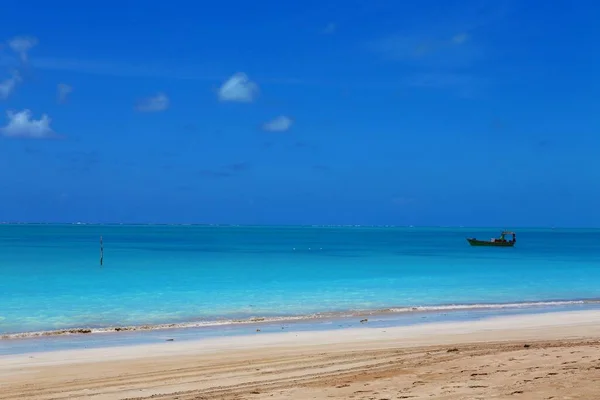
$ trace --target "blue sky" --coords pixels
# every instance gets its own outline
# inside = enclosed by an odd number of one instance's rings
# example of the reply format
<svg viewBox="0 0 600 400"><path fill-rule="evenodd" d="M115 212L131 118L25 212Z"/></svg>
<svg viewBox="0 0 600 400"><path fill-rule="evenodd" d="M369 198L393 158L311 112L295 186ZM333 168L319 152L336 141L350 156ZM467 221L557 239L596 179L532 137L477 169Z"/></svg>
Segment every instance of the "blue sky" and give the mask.
<svg viewBox="0 0 600 400"><path fill-rule="evenodd" d="M361 224L515 226L600 226L600 54L598 50L600 3L589 1L419 1L365 0L285 2L279 1L242 2L233 0L225 3L159 2L14 2L3 7L0 21L0 221L229 223L252 224Z"/></svg>

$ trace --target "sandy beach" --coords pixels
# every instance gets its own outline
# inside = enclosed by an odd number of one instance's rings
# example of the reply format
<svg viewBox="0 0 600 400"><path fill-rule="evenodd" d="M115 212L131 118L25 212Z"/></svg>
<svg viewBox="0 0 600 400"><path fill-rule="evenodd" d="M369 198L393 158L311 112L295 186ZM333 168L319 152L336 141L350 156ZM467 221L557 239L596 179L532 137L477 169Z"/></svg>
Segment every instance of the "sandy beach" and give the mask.
<svg viewBox="0 0 600 400"><path fill-rule="evenodd" d="M90 349L24 354L0 358L0 399L55 399L78 398L107 399L346 399L592 399L597 398L600 385L600 311L582 311L492 318L475 322L435 323L385 329L364 327L335 331L296 332L269 334L257 332L245 336L98 349Z"/></svg>

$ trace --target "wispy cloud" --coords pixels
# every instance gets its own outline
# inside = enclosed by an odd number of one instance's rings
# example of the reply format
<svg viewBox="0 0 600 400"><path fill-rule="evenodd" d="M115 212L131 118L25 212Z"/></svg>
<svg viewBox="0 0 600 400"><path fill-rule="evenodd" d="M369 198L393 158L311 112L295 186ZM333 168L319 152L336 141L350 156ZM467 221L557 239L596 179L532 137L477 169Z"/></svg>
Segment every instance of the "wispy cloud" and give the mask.
<svg viewBox="0 0 600 400"><path fill-rule="evenodd" d="M218 81L222 80L223 75L210 72L212 68L208 65L179 65L149 64L116 60L101 60L73 58L39 57L31 57L28 64L32 67L39 70L58 71L104 76L132 78L160 78L184 80L189 80ZM11 67L18 67L20 58L6 54L0 54L0 66Z"/></svg>
<svg viewBox="0 0 600 400"><path fill-rule="evenodd" d="M427 35L415 35L394 34L382 37L367 43L367 48L389 60L407 63L413 66L422 67L445 68L468 67L472 65L482 57L482 50L475 44L468 41L469 36L464 32L453 35L439 37Z"/></svg>
<svg viewBox="0 0 600 400"><path fill-rule="evenodd" d="M402 63L404 71L404 75L401 79L404 85L417 88L442 89L450 89L461 97L472 97L481 92L488 81L481 77L481 69L477 68L484 55L483 50L472 39L469 34L463 32L452 35L442 35L436 37L417 35L391 35L370 43L370 50L380 54L390 61Z"/></svg>
<svg viewBox="0 0 600 400"><path fill-rule="evenodd" d="M408 25L403 26L402 30L385 35L363 43L365 49L390 62L396 62L402 68L403 80L408 86L428 88L448 88L462 94L479 92L488 81L480 77L486 74L486 67L490 65L490 59L494 53L491 43L486 43L483 31L493 29L493 25L501 23L508 13L508 0L498 0L494 2L488 2L484 0L467 0L459 6L439 13L425 7L422 14L416 13Z"/></svg>
<svg viewBox="0 0 600 400"><path fill-rule="evenodd" d="M467 41L469 37L469 35L465 33L461 33L457 34L452 38L452 42L456 44L461 44Z"/></svg>
<svg viewBox="0 0 600 400"><path fill-rule="evenodd" d="M483 76L476 75L468 72L427 72L425 73L418 73L408 76L404 81L405 85L409 87L436 90L446 89L454 93L458 98L475 98L481 96L491 84L489 79Z"/></svg>
<svg viewBox="0 0 600 400"><path fill-rule="evenodd" d="M18 67L25 63L36 69L43 70L60 71L105 76L136 78L159 78L183 80L193 80L217 82L222 81L226 76L221 73L218 65L211 63L204 63L192 65L184 63L165 64L163 61L146 63L137 61L92 59L52 57L29 57L30 50L39 44L38 39L32 36L17 36L3 43L14 53L6 52L0 52L0 67ZM312 82L301 78L291 77L280 77L268 76L260 80L266 83L288 85L319 84L319 82ZM247 95L253 99L258 93L258 86L253 82L247 81L247 76L243 73L236 73L226 82L245 85ZM229 101L246 101L244 100L225 100ZM0 43L0 50L4 45ZM235 90L232 96L235 97Z"/></svg>
<svg viewBox="0 0 600 400"><path fill-rule="evenodd" d="M17 53L20 59L23 63L27 63L28 59L28 54L30 50L38 44L38 39L34 37L30 36L19 36L11 39L7 42L8 46L16 53Z"/></svg>
<svg viewBox="0 0 600 400"><path fill-rule="evenodd" d="M284 132L289 130L293 124L293 120L291 118L282 115L275 118L267 123L263 124L262 129L268 132Z"/></svg>
<svg viewBox="0 0 600 400"><path fill-rule="evenodd" d="M47 114L43 114L40 119L34 119L30 110L26 109L19 112L7 111L8 122L6 126L0 128L0 134L6 137L19 138L28 138L37 139L56 138L58 136L50 126L51 120Z"/></svg>
<svg viewBox="0 0 600 400"><path fill-rule="evenodd" d="M251 81L245 73L239 72L230 77L227 81L222 84L218 91L218 97L220 101L227 102L250 102L254 101L258 94L259 88L257 84Z"/></svg>
<svg viewBox="0 0 600 400"><path fill-rule="evenodd" d="M408 86L428 88L451 87L474 85L481 85L485 83L485 79L477 78L470 74L452 73L443 73L420 73L409 76L405 81Z"/></svg>
<svg viewBox="0 0 600 400"><path fill-rule="evenodd" d="M73 91L72 86L69 85L64 83L59 83L57 86L57 101L60 103L65 103L67 100L68 95Z"/></svg>
<svg viewBox="0 0 600 400"><path fill-rule="evenodd" d="M139 100L135 108L137 111L144 112L158 112L166 110L169 106L169 98L163 93L159 93L155 96L149 97Z"/></svg>
<svg viewBox="0 0 600 400"><path fill-rule="evenodd" d="M39 70L60 71L84 74L122 78L130 78L147 79L158 78L178 80L188 80L214 82L226 81L219 91L228 83L235 84L228 93L224 93L223 101L248 101L241 99L255 98L259 92L257 84L248 80L245 73L237 73L229 77L219 72L215 66L208 64L191 65L187 64L148 64L115 60L96 60L73 58L39 57L33 57L28 60L28 65ZM265 76L260 79L263 83L277 85L323 85L327 83L298 77L287 77ZM5 52L0 52L0 67L17 68L22 67L19 57ZM245 90L241 96L236 97L236 88L240 83Z"/></svg>
<svg viewBox="0 0 600 400"><path fill-rule="evenodd" d="M5 80L0 82L0 99L4 100L8 98L14 91L21 80L20 74L16 71L12 73L12 76Z"/></svg>
<svg viewBox="0 0 600 400"><path fill-rule="evenodd" d="M331 34L335 33L337 29L337 25L335 23L331 22L323 29L322 33L325 34Z"/></svg>
<svg viewBox="0 0 600 400"><path fill-rule="evenodd" d="M214 82L222 82L228 76L215 71L216 68L210 65L178 65L148 64L111 60L89 60L73 58L58 58L34 57L28 62L32 67L39 70L60 71L93 75L123 78L137 78L141 79L152 78L158 78L178 80L188 80ZM268 84L285 85L322 85L324 82L295 77L286 77L266 76L260 78L260 81ZM4 54L0 54L0 66L7 67L16 67L20 64L18 58Z"/></svg>

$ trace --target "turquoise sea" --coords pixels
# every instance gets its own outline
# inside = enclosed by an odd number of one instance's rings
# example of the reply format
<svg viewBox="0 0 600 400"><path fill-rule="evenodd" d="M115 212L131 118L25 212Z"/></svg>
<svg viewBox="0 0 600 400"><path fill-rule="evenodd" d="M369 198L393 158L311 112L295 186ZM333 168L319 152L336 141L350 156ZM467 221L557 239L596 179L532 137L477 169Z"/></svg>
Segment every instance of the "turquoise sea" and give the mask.
<svg viewBox="0 0 600 400"><path fill-rule="evenodd" d="M438 312L517 309L543 306L547 308L581 305L595 307L600 297L600 230L552 229L519 229L515 248L478 248L469 246L465 237L489 238L500 233L496 228L302 227L174 226L82 225L0 225L0 335L87 327L96 329L176 323L180 326L224 326L235 321L264 317L268 321L290 321L310 317L339 318L376 312L380 314L409 314L421 311ZM99 237L104 241L104 266L99 265Z"/></svg>

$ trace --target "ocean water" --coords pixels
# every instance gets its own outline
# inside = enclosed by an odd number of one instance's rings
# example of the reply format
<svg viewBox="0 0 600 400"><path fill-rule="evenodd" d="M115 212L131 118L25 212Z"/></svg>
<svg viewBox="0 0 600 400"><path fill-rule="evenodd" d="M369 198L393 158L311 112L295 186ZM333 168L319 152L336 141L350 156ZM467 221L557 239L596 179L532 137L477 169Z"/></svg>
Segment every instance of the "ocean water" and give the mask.
<svg viewBox="0 0 600 400"><path fill-rule="evenodd" d="M214 324L254 318L303 317L319 314L331 317L376 310L411 312L413 307L435 310L476 310L484 305L499 309L528 306L537 303L560 307L600 298L600 230L519 229L515 248L471 248L464 238L473 236L486 239L498 234L498 229L442 228L166 226L90 225L0 225L0 334L56 330L85 327L94 328L179 323ZM99 236L104 238L104 266L99 265Z"/></svg>

